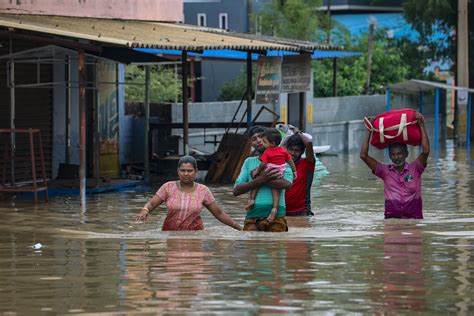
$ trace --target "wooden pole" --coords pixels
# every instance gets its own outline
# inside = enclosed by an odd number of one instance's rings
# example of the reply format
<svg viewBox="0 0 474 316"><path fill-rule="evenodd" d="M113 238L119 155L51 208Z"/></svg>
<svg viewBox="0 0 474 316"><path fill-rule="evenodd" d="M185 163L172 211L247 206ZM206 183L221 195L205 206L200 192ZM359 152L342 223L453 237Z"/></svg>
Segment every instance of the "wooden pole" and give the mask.
<svg viewBox="0 0 474 316"><path fill-rule="evenodd" d="M433 147L434 145L434 156L436 160L438 157L438 152L439 132L439 106L440 96L440 92L439 88L435 88L435 117L434 136L434 142Z"/></svg>
<svg viewBox="0 0 474 316"><path fill-rule="evenodd" d="M183 50L182 53L182 95L183 117L183 149L184 155L189 155L189 127L188 106L188 81L187 83L188 75L188 68L187 55L187 51Z"/></svg>
<svg viewBox="0 0 474 316"><path fill-rule="evenodd" d="M457 85L460 87L469 87L469 63L468 58L469 54L468 49L468 0L458 0L458 25L456 37L457 39ZM457 125L458 145L464 145L466 141L467 117L467 104L458 104L457 119L458 123Z"/></svg>
<svg viewBox="0 0 474 316"><path fill-rule="evenodd" d="M82 209L86 209L86 94L86 85L85 87L86 80L85 57L84 50L79 48L78 53L78 60L79 82L79 109L80 131L79 135L80 145L79 165L80 197L80 202Z"/></svg>
<svg viewBox="0 0 474 316"><path fill-rule="evenodd" d="M368 47L367 66L367 78L365 90L365 94L368 94L370 90L371 72L372 55L373 51L373 34L375 26L375 22L371 21L369 27Z"/></svg>
<svg viewBox="0 0 474 316"><path fill-rule="evenodd" d="M16 145L16 139L15 130L16 126L15 122L16 118L16 111L15 88L15 64L13 60L11 60L10 67L10 78L11 82L10 91L10 128L12 132L10 136L10 153L11 155L10 160L11 187L15 186L15 167Z"/></svg>

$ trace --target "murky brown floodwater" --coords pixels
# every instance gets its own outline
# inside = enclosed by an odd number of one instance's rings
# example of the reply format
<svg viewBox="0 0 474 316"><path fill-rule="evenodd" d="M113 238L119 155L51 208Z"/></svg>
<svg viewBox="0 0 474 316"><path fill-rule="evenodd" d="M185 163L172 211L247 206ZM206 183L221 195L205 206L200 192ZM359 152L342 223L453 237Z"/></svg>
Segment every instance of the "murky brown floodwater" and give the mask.
<svg viewBox="0 0 474 316"><path fill-rule="evenodd" d="M168 313L215 313L234 312L248 314L286 312L298 314L318 311L327 315L346 313L369 314L474 315L474 175L472 162L466 161L466 151L449 149L436 163L431 159L424 177L424 220L383 220L383 187L360 162L357 154L321 159L331 173L313 185L313 203L316 216L312 218L293 218L289 220L290 232L281 234L255 233L240 233L220 224L204 210L205 231L166 233L160 231L164 212L156 212L148 224L135 224L131 218L153 192L121 192L88 197L88 211L82 212L78 206L78 198L54 197L48 205L33 206L29 200L21 199L0 202L0 313L10 314L119 313L155 314ZM232 216L243 221L245 197L233 198L229 186L212 188L220 203ZM40 250L31 248L36 243L42 243Z"/></svg>

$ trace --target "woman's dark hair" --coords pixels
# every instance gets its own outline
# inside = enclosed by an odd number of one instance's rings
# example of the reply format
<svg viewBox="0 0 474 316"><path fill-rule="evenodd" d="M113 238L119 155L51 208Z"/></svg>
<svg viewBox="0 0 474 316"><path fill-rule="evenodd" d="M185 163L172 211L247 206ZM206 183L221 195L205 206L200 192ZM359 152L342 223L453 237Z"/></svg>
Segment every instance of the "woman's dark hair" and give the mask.
<svg viewBox="0 0 474 316"><path fill-rule="evenodd" d="M265 137L268 141L277 145L277 146L280 144L281 140L281 134L276 129L272 128L268 128L263 132L262 137Z"/></svg>
<svg viewBox="0 0 474 316"><path fill-rule="evenodd" d="M389 145L389 150L392 149L400 148L402 151L407 152L408 152L408 149L406 144L402 143L393 143Z"/></svg>
<svg viewBox="0 0 474 316"><path fill-rule="evenodd" d="M251 138L254 134L259 133L263 133L266 129L266 127L258 125L254 125L256 126L252 126L248 131L248 137Z"/></svg>
<svg viewBox="0 0 474 316"><path fill-rule="evenodd" d="M187 155L180 158L178 162L178 168L182 166L183 164L188 163L192 165L195 170L197 170L197 162L195 158L191 156Z"/></svg>
<svg viewBox="0 0 474 316"><path fill-rule="evenodd" d="M299 149L303 151L306 147L304 143L298 135L291 135L287 140L285 144L284 144L286 148L295 147L295 146L299 148Z"/></svg>

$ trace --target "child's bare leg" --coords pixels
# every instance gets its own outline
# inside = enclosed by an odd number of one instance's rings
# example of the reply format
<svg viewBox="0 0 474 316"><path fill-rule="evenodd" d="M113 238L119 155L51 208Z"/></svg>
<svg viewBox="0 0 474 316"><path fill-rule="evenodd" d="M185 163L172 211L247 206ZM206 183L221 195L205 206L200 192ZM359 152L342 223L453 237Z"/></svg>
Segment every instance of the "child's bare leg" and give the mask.
<svg viewBox="0 0 474 316"><path fill-rule="evenodd" d="M245 208L248 212L249 211L255 203L255 199L258 191L258 188L254 189L250 192L250 197L247 204Z"/></svg>
<svg viewBox="0 0 474 316"><path fill-rule="evenodd" d="M268 222L273 222L275 218L278 206L278 204L280 197L280 189L275 189L273 188L271 189L272 193L272 200L273 204L271 212L267 219Z"/></svg>

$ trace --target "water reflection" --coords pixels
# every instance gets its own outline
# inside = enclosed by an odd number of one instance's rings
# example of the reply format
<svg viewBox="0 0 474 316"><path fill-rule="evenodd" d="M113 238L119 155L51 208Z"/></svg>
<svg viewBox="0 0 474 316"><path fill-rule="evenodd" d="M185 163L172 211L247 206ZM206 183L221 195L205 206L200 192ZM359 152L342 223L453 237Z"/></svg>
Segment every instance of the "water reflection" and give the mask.
<svg viewBox="0 0 474 316"><path fill-rule="evenodd" d="M267 313L322 314L373 314L474 315L473 303L474 177L472 165L459 148L449 147L436 164L431 158L423 178L423 199L425 220L419 221L383 220L384 201L382 184L374 178L356 155L343 155L320 158L331 174L321 179L312 187L312 205L316 216L288 218L290 229L288 234L240 233L223 226L207 212L202 212L206 229L201 232L160 232L164 211L158 209L150 222L138 225L131 218L155 190L122 192L87 197L88 210L81 213L78 197L52 197L49 204L33 206L28 199L16 198L0 201L0 313L34 315L46 312L57 314L76 313L212 314L225 313L254 314ZM232 217L243 222L246 197L234 198L230 186L214 186L212 190L217 200ZM36 243L42 243L41 249L31 248Z"/></svg>
<svg viewBox="0 0 474 316"><path fill-rule="evenodd" d="M372 290L372 299L376 302L383 306L383 310L389 314L396 314L409 311L420 311L426 309L426 295L427 291L425 277L423 270L424 266L423 239L421 228L417 226L417 221L386 220L383 229L383 256L376 264L374 272L376 280L377 287Z"/></svg>
<svg viewBox="0 0 474 316"><path fill-rule="evenodd" d="M472 290L470 290L472 283L470 282L471 274L469 268L469 264L471 260L471 256L472 246L467 239L462 238L457 241L458 254L456 255L456 259L459 263L459 264L455 271L458 275L454 278L459 282L459 284L456 289L456 292L460 300L455 304L458 309L458 315L469 315L469 307L472 306Z"/></svg>

